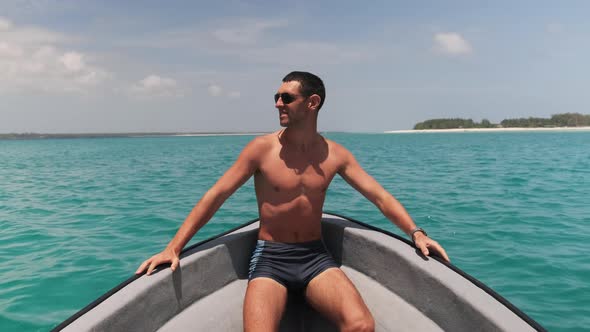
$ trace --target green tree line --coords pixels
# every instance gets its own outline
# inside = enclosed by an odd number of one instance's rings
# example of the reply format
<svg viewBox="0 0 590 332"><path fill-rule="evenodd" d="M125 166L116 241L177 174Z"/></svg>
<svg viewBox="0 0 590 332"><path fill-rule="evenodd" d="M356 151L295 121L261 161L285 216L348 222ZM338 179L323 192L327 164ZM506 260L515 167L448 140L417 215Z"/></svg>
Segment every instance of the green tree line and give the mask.
<svg viewBox="0 0 590 332"><path fill-rule="evenodd" d="M433 119L418 123L413 128L417 130L430 129L444 129L467 128L490 128L497 127L497 125L493 125L489 120L485 119L480 123L476 122L471 119L452 118L448 119Z"/></svg>
<svg viewBox="0 0 590 332"><path fill-rule="evenodd" d="M494 124L485 118L480 122L476 122L471 119L454 118L446 119L432 119L418 123L414 126L414 130L435 129L475 128L498 128L523 127L527 128L538 127L569 127L590 126L590 115L585 115L578 113L565 113L552 115L551 118L537 118L533 117L525 118L507 119L503 120L498 124Z"/></svg>

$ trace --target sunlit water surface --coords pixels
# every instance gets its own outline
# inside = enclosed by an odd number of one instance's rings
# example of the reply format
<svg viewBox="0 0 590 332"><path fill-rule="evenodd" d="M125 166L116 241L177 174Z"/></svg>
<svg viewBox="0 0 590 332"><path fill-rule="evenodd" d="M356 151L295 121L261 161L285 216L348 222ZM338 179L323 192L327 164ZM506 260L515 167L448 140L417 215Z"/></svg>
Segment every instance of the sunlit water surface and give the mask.
<svg viewBox="0 0 590 332"><path fill-rule="evenodd" d="M194 204L229 166L251 137L168 137L0 141L0 331L44 331L50 329L130 276L142 260L162 249L172 237ZM590 173L590 132L528 132L524 133L349 134L327 133L327 137L341 143L353 152L363 167L404 204L417 223L445 247L455 265L485 283L551 331L581 331L590 326ZM324 210L342 214L399 233L374 206L337 177L328 192ZM193 243L232 228L258 216L251 179L230 198L214 217L193 239Z"/></svg>

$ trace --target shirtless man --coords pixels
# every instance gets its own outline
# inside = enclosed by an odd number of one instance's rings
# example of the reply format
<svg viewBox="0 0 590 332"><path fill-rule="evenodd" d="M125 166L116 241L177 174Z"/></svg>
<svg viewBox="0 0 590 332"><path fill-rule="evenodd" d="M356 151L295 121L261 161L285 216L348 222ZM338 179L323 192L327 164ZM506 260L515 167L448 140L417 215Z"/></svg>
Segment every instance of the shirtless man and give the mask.
<svg viewBox="0 0 590 332"><path fill-rule="evenodd" d="M140 274L147 269L148 276L159 264L170 263L173 271L179 266L179 255L183 247L202 226L206 224L227 198L254 175L260 222L257 247L251 259L249 281L244 302L244 331L277 331L287 298L287 287L302 291L310 305L333 321L343 331L374 331L374 321L359 292L326 251L321 239L321 224L322 210L327 188L334 176L338 174L379 208L383 214L411 238L425 256L433 250L448 261L448 257L444 249L417 227L402 205L367 173L361 167L350 152L340 145L321 136L317 131L317 117L325 99L325 89L320 77L304 72L292 72L285 77L275 96L275 104L283 130L255 138L243 150L237 160L195 206L167 247L160 253L144 261L135 273ZM298 268L293 266L296 258Z"/></svg>

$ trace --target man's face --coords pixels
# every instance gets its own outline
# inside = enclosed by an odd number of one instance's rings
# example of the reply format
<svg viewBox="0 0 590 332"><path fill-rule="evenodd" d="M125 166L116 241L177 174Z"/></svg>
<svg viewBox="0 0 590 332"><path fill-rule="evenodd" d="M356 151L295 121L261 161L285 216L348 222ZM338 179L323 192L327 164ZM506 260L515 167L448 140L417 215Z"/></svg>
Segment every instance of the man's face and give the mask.
<svg viewBox="0 0 590 332"><path fill-rule="evenodd" d="M283 127L287 127L302 121L308 116L309 112L305 103L307 98L302 96L300 92L300 83L296 81L290 81L288 82L283 82L276 93L280 96L275 103L275 107L279 110L280 124ZM285 100L279 95L286 94L290 95ZM290 101L290 103L285 103Z"/></svg>

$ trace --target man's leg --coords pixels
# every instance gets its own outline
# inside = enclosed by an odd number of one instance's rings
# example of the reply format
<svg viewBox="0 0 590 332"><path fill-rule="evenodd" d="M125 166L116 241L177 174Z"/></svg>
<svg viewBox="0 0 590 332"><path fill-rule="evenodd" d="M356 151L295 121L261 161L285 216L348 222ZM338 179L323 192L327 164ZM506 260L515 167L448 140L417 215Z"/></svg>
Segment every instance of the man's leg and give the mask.
<svg viewBox="0 0 590 332"><path fill-rule="evenodd" d="M285 309L287 297L287 289L281 284L272 279L263 277L259 277L251 280L248 285L244 301L243 311L244 331L277 331L282 316Z"/></svg>
<svg viewBox="0 0 590 332"><path fill-rule="evenodd" d="M341 331L374 331L374 320L362 298L356 288L344 273L338 268L329 268L317 276L308 284L305 295L307 300L310 305L336 323Z"/></svg>

